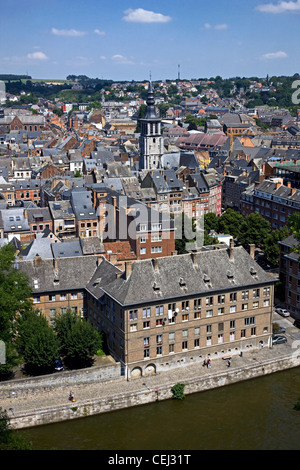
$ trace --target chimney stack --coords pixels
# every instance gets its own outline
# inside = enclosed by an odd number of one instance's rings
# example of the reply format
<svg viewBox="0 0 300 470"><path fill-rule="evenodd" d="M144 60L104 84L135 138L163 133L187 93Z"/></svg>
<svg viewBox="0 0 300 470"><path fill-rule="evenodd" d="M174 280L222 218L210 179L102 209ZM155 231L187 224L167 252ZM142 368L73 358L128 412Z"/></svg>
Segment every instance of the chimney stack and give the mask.
<svg viewBox="0 0 300 470"><path fill-rule="evenodd" d="M155 271L158 271L158 262L157 258L153 258L152 261L153 267Z"/></svg>
<svg viewBox="0 0 300 470"><path fill-rule="evenodd" d="M132 271L132 263L131 261L127 261L126 263L125 261L125 277L126 281L130 276Z"/></svg>
<svg viewBox="0 0 300 470"><path fill-rule="evenodd" d="M230 260L233 260L234 258L234 252L233 254L234 246L234 241L232 240L230 240L229 256Z"/></svg>
<svg viewBox="0 0 300 470"><path fill-rule="evenodd" d="M250 249L250 255L253 260L255 257L255 245L253 244L251 244L249 245Z"/></svg>

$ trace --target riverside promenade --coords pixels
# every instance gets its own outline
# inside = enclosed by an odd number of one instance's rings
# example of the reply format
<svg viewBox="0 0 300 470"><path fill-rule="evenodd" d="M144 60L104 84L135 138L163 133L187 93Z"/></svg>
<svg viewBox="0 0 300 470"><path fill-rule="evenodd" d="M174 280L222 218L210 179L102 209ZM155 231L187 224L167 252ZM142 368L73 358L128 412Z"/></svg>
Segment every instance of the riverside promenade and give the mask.
<svg viewBox="0 0 300 470"><path fill-rule="evenodd" d="M230 368L227 364L227 361L219 357L211 360L211 368L203 367L201 363L181 367L146 377L138 377L128 381L123 377L87 383L78 383L66 380L66 382L50 388L42 388L40 392L35 390L33 394L20 395L17 388L10 388L9 396L5 396L5 382L0 383L0 393L2 390L2 396L0 400L0 407L7 411L12 427L17 428L23 428L79 418L120 409L172 398L172 386L179 382L185 384L184 394L195 393L227 385L300 366L300 330L296 328L289 321L289 328L285 335L288 339L288 343L276 345L272 348L265 348L243 352L243 355L232 355ZM76 403L71 403L68 399L70 390L74 393Z"/></svg>

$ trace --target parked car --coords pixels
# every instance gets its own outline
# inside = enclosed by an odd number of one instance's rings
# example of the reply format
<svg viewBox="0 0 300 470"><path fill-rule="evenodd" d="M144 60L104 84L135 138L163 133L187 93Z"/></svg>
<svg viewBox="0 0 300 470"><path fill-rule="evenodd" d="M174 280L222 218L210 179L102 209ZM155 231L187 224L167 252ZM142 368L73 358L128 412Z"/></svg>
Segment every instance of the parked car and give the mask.
<svg viewBox="0 0 300 470"><path fill-rule="evenodd" d="M281 308L278 308L274 310L279 314L284 317L289 317L290 315L290 313L285 309Z"/></svg>
<svg viewBox="0 0 300 470"><path fill-rule="evenodd" d="M272 343L273 345L278 344L286 343L287 342L287 338L284 336L278 335L276 335L272 337Z"/></svg>
<svg viewBox="0 0 300 470"><path fill-rule="evenodd" d="M60 371L63 370L63 364L61 359L59 358L58 358L55 363L55 369L56 371Z"/></svg>

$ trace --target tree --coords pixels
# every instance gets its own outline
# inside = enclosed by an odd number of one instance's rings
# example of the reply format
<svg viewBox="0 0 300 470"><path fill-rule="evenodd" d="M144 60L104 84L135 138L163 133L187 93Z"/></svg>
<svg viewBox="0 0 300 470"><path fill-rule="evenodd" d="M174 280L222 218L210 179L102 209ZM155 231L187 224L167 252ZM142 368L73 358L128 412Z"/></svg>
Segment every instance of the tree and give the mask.
<svg viewBox="0 0 300 470"><path fill-rule="evenodd" d="M12 429L10 425L9 419L6 411L0 408L0 450L32 450L32 445L30 441L24 435L20 435L18 431Z"/></svg>
<svg viewBox="0 0 300 470"><path fill-rule="evenodd" d="M218 232L219 230L219 220L220 220L216 215L215 213L208 213L204 215L204 227L207 232L213 231Z"/></svg>
<svg viewBox="0 0 300 470"><path fill-rule="evenodd" d="M41 374L53 371L55 362L59 355L59 344L57 336L45 317L39 314L37 310L32 310L21 315L18 320L19 329L17 343L24 359L26 370L32 374Z"/></svg>
<svg viewBox="0 0 300 470"><path fill-rule="evenodd" d="M271 231L271 224L258 213L253 213L246 217L239 227L238 240L244 247L250 244L254 244L258 246L262 245L269 235Z"/></svg>
<svg viewBox="0 0 300 470"><path fill-rule="evenodd" d="M6 244L0 250L0 339L5 343L6 353L5 364L0 365L0 376L3 377L10 373L14 366L18 365L19 357L15 346L16 328L17 324L16 321L19 314L27 311L32 308L31 293L31 289L28 277L14 266L15 256L15 248L10 244Z"/></svg>
<svg viewBox="0 0 300 470"><path fill-rule="evenodd" d="M240 227L244 220L243 216L238 212L230 208L226 210L226 211L219 219L218 229L219 233L228 234L230 234L232 237L237 238L240 232Z"/></svg>
<svg viewBox="0 0 300 470"><path fill-rule="evenodd" d="M278 242L286 238L290 235L290 231L288 227L284 226L281 230L277 229L272 231L267 238L262 241L262 245L264 253L269 264L274 267L278 267L280 259L280 247Z"/></svg>
<svg viewBox="0 0 300 470"><path fill-rule="evenodd" d="M66 363L72 368L79 368L91 366L93 362L93 357L102 346L102 335L94 327L90 322L82 318L75 313L68 311L67 312L57 316L55 320L55 325L54 327L59 340L61 353L64 357Z"/></svg>

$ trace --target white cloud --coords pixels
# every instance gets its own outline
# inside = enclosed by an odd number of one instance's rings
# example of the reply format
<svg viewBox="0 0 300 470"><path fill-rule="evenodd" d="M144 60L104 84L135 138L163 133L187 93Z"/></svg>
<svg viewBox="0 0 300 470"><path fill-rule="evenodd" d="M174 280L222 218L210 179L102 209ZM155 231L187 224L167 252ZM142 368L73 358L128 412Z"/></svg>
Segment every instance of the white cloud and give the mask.
<svg viewBox="0 0 300 470"><path fill-rule="evenodd" d="M300 0L295 0L297 1L280 1L279 3L275 4L271 3L260 5L258 5L256 9L262 12L277 14L288 12L295 12L300 11Z"/></svg>
<svg viewBox="0 0 300 470"><path fill-rule="evenodd" d="M117 63L120 64L134 64L134 62L130 59L129 59L124 56L119 54L116 54L112 56L112 60Z"/></svg>
<svg viewBox="0 0 300 470"><path fill-rule="evenodd" d="M46 60L49 58L43 52L39 51L35 52L27 54L27 58L29 59L38 60Z"/></svg>
<svg viewBox="0 0 300 470"><path fill-rule="evenodd" d="M98 29L95 29L94 32L95 34L100 35L100 36L105 35L105 32Z"/></svg>
<svg viewBox="0 0 300 470"><path fill-rule="evenodd" d="M165 23L170 21L171 17L164 15L160 13L156 13L139 8L139 9L132 10L134 9L129 9L125 11L125 15L122 19L128 22L147 23Z"/></svg>
<svg viewBox="0 0 300 470"><path fill-rule="evenodd" d="M206 23L204 25L205 30L206 29L212 29L212 28L216 30L224 30L228 28L228 25L226 24L218 24L214 26L210 25L212 24Z"/></svg>
<svg viewBox="0 0 300 470"><path fill-rule="evenodd" d="M106 60L106 56L103 55L101 56L100 57L101 60Z"/></svg>
<svg viewBox="0 0 300 470"><path fill-rule="evenodd" d="M288 57L287 53L286 53L282 51L277 51L279 52L267 53L262 56L263 59L281 59L286 58Z"/></svg>
<svg viewBox="0 0 300 470"><path fill-rule="evenodd" d="M219 24L215 26L215 29L220 30L224 30L228 28L228 25L226 24Z"/></svg>
<svg viewBox="0 0 300 470"><path fill-rule="evenodd" d="M84 36L86 33L82 31L74 30L76 29L64 30L66 29L59 30L55 28L52 28L51 31L53 35L64 36L69 36L73 37Z"/></svg>

